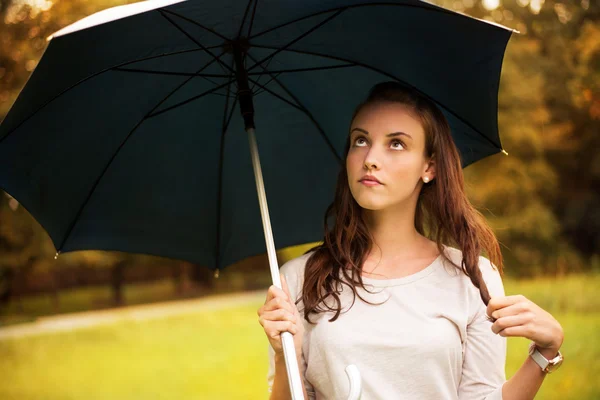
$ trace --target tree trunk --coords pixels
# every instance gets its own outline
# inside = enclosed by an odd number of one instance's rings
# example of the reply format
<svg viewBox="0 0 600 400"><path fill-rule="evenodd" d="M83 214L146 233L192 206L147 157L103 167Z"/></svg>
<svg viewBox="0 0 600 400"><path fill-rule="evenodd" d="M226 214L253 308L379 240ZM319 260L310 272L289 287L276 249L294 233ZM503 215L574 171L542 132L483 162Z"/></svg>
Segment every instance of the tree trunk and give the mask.
<svg viewBox="0 0 600 400"><path fill-rule="evenodd" d="M7 305L9 304L12 297L15 271L11 268L2 268L0 271L0 303Z"/></svg>
<svg viewBox="0 0 600 400"><path fill-rule="evenodd" d="M184 284L184 271L185 263L181 262L172 264L171 273L176 296L180 296L184 293L185 289Z"/></svg>
<svg viewBox="0 0 600 400"><path fill-rule="evenodd" d="M210 289L214 287L214 272L208 268L198 264L192 264L192 279L196 284L196 285L200 286L204 288Z"/></svg>
<svg viewBox="0 0 600 400"><path fill-rule="evenodd" d="M114 304L119 306L124 304L123 293L123 283L124 273L126 262L122 261L118 261L112 268L111 285L112 287Z"/></svg>
<svg viewBox="0 0 600 400"><path fill-rule="evenodd" d="M60 311L59 290L59 285L58 285L55 273L51 273L51 281L52 289L51 287L50 297L53 310L56 313Z"/></svg>

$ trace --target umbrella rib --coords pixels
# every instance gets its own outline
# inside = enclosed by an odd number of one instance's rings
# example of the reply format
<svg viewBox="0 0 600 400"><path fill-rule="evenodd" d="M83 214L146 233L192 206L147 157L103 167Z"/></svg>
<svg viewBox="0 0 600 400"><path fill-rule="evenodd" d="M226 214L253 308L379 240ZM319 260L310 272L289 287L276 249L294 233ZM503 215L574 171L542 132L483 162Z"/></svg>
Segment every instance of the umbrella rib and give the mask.
<svg viewBox="0 0 600 400"><path fill-rule="evenodd" d="M140 73L160 75L177 76L200 77L204 78L207 81L215 85L219 83L207 78L211 77L224 78L230 78L231 74L227 75L217 74L212 74L190 73L181 72L163 71L158 71L137 69L123 68L116 68L113 70L125 72ZM212 94L219 95L224 96L224 95L217 93ZM221 54L219 57L223 56ZM214 62L215 60L211 61Z"/></svg>
<svg viewBox="0 0 600 400"><path fill-rule="evenodd" d="M296 53L321 57L344 62L353 63L357 66L366 68L402 83L412 88L417 91L422 95L432 101L438 103L447 110L459 120L479 134L483 138L497 148L502 149L500 145L493 142L492 140L482 133L469 122L463 118L452 109L441 103L440 103L409 83L389 73L377 68L362 63L336 56L309 51L289 49L284 50ZM256 45L252 45L254 48L276 49L279 47L272 46Z"/></svg>
<svg viewBox="0 0 600 400"><path fill-rule="evenodd" d="M254 0L254 5L252 15L250 19L250 23L248 29L248 31L246 37L249 37L251 33L256 12L257 8L258 0ZM244 68L246 68L246 52L245 54L244 52ZM239 38L242 30L243 24L243 23L240 27L240 30L238 34ZM249 91L253 92L255 85L253 85L253 87ZM251 0L250 1L249 5L253 1Z"/></svg>
<svg viewBox="0 0 600 400"><path fill-rule="evenodd" d="M500 25L459 13L431 4L402 4L386 2L380 2L376 3L356 4L333 8L317 12L313 14L306 15L265 30L252 36L249 36L248 39L254 39L265 34L303 20L315 17L320 15L329 13L334 11L354 8L376 6L394 6L426 9L434 12L438 12L477 21L488 23L489 25L513 32L517 32L516 30Z"/></svg>
<svg viewBox="0 0 600 400"><path fill-rule="evenodd" d="M249 0L246 6L244 14L240 25L238 31L237 37L240 37L244 24L246 20L247 15L253 0Z"/></svg>
<svg viewBox="0 0 600 400"><path fill-rule="evenodd" d="M257 65L261 64L265 61L271 59L280 52L285 50L292 45L310 34L327 23L331 21L345 10L345 8L341 8L335 13L311 28L296 38L289 42L285 45L276 49L274 52L259 61L255 61L254 65L247 69L248 72L255 68Z"/></svg>
<svg viewBox="0 0 600 400"><path fill-rule="evenodd" d="M99 183L114 160L126 143L133 134L141 125L145 121L151 116L152 111L156 110L166 99L190 81L194 77L191 77L179 85L149 111L130 131L113 154L109 160L101 173L98 177L95 182L71 223L69 228L60 246L57 250L59 252L62 250L83 210L91 198ZM222 87L232 82L230 81L221 86ZM220 88L218 87L211 90L216 90Z"/></svg>
<svg viewBox="0 0 600 400"><path fill-rule="evenodd" d="M27 117L22 120L19 124L0 139L0 144L9 136L32 117L59 97L83 83L108 71L114 70L122 66L128 65L130 64L173 55L181 54L194 51L201 51L201 49L194 49L192 50L188 50L180 51L142 58L122 63L115 66L108 67L89 76L84 78L68 87L40 106ZM222 46L215 46L209 48L216 48ZM220 58L223 53L219 56Z"/></svg>
<svg viewBox="0 0 600 400"><path fill-rule="evenodd" d="M257 75L262 75L275 73L279 74L293 72L319 71L323 70L343 68L350 67L354 67L358 65L351 63L347 63L349 64L344 64L336 65L321 67L297 68L298 69L273 70L260 72L248 73L248 76Z"/></svg>
<svg viewBox="0 0 600 400"><path fill-rule="evenodd" d="M201 72L205 70L205 69L209 67L215 62L220 60L226 52L222 51L216 59L213 59L208 62L201 67L192 75L187 79L184 81L182 85L177 87L162 100L159 104L159 106L167 100L174 93L180 89L194 78ZM218 84L215 82L213 82L208 79L207 80L214 85ZM155 107L154 110L156 109Z"/></svg>
<svg viewBox="0 0 600 400"><path fill-rule="evenodd" d="M280 95L265 87L264 86L253 79L249 77L248 76L248 80L254 83L265 91L269 93L283 101L289 105L295 108L300 111L304 112L304 111L301 107L296 104L295 104L284 98Z"/></svg>
<svg viewBox="0 0 600 400"><path fill-rule="evenodd" d="M274 79L273 75L265 84L262 84L263 89L264 87L265 87L274 80ZM254 93L256 95L263 92L257 91L258 92ZM251 90L253 90L256 85L257 84L253 85ZM258 84L258 79L256 81ZM267 75L266 73L265 75ZM264 93L264 89L263 90Z"/></svg>
<svg viewBox="0 0 600 400"><path fill-rule="evenodd" d="M205 51L200 48L195 48L193 49L183 50L167 53L162 54L154 56L145 57L138 59L130 61L125 62L116 66L117 67L125 66L131 64L143 61L146 61L158 58L165 57L187 53L195 52L200 51ZM206 49L222 48L222 44L213 46L206 47Z"/></svg>
<svg viewBox="0 0 600 400"><path fill-rule="evenodd" d="M207 27L194 20L193 20L182 15L167 9L163 8L160 9L157 10L162 14L163 13L167 13L187 21L195 25L200 27L205 30L214 34L220 38L228 42L232 40L214 30Z"/></svg>
<svg viewBox="0 0 600 400"><path fill-rule="evenodd" d="M229 125L233 116L234 110L235 112L235 107L237 104L238 98L237 93L235 97L234 96L234 101L233 103L224 129L226 134Z"/></svg>
<svg viewBox="0 0 600 400"><path fill-rule="evenodd" d="M198 95L186 100L169 107L157 112L148 115L144 118L151 118L172 110L184 105L201 98L211 93L228 85L233 81L229 81L225 83L213 88L206 91Z"/></svg>
<svg viewBox="0 0 600 400"><path fill-rule="evenodd" d="M213 59L200 68L196 73L190 75L190 78L184 81L182 85L177 87L163 99L159 105L163 103L174 93L190 81L202 71L207 68L216 61L219 61L222 56L226 53L226 51L222 51L218 56L216 59ZM215 85L217 85L218 84L207 79L210 82ZM215 93L209 93L211 94L220 95L222 94ZM232 75L228 75L229 79ZM156 108L152 109L155 110Z"/></svg>
<svg viewBox="0 0 600 400"><path fill-rule="evenodd" d="M160 14L175 27L199 47L211 56L216 59L217 57L208 49L193 37L168 16L161 10L159 10ZM228 69L231 74L235 71L227 65L223 63L219 60L217 60L222 68L225 67Z"/></svg>
<svg viewBox="0 0 600 400"><path fill-rule="evenodd" d="M190 73L183 72L163 71L150 70L127 68L122 68L118 67L113 69L117 71L130 72L141 73L163 75L197 77L209 78L207 77L225 78L229 78L231 74L212 74ZM210 81L212 83L216 82Z"/></svg>
<svg viewBox="0 0 600 400"><path fill-rule="evenodd" d="M227 87L227 93L223 115L220 147L218 187L217 204L217 220L216 243L215 255L216 269L220 269L220 246L221 224L221 206L222 202L223 170L224 150L225 134L229 122L227 118L230 94L230 89L229 85L232 81L233 74L230 74L229 79L229 83ZM233 56L231 63L233 66ZM237 99L237 94L234 98ZM232 109L234 109L235 103Z"/></svg>
<svg viewBox="0 0 600 400"><path fill-rule="evenodd" d="M267 74L263 73L254 73L248 74L247 72L247 75L259 75L257 79L256 78L256 82L259 82L261 77L262 76ZM266 70L274 58L271 58L267 63L266 67L264 69ZM273 80L271 79L268 81L262 86L266 86ZM253 91L256 85L253 85L250 90ZM248 52L246 52L245 57L247 57Z"/></svg>
<svg viewBox="0 0 600 400"><path fill-rule="evenodd" d="M254 98L255 98L259 95L265 92L265 90L257 90L257 91L252 93Z"/></svg>
<svg viewBox="0 0 600 400"><path fill-rule="evenodd" d="M248 38L251 34L251 31L252 29L255 16L258 2L258 0L255 0L254 5L253 11L247 35Z"/></svg>
<svg viewBox="0 0 600 400"><path fill-rule="evenodd" d="M333 145L327 136L324 130L317 121L315 117L310 112L302 103L277 77L272 75L269 71L265 70L271 77L271 79L275 81L299 106L301 111L305 113L313 123L327 144L329 148L337 160L341 163L341 157L337 153ZM252 60L256 62L253 56L248 53L248 55Z"/></svg>

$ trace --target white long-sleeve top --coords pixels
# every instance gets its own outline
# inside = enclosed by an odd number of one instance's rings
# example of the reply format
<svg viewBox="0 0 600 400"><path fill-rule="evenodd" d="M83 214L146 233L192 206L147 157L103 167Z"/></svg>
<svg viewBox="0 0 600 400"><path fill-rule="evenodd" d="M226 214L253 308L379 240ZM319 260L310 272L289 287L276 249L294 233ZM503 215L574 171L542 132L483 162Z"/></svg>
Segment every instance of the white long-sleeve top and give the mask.
<svg viewBox="0 0 600 400"><path fill-rule="evenodd" d="M440 255L432 264L412 275L394 279L362 278L370 294L360 287L356 288L362 296L372 303L386 302L380 305L370 305L357 298L351 308L352 296L350 288L344 285L341 296L342 312L336 321L328 322L334 313L311 314L311 320L317 325L311 325L303 319L305 329L300 370L310 399L347 399L349 392L349 382L344 368L350 364L356 365L361 375L363 388L361 400L388 399L440 400L445 399L472 400L502 400L502 386L505 381L506 338L493 333L485 314L486 308L478 290L464 273L444 260ZM305 254L284 264L279 270L287 282L292 298L300 299L305 265L310 254ZM479 265L491 297L504 296L504 288L500 274L486 257L479 257ZM269 343L268 354L270 363L267 377L268 391L271 392L275 373L274 351ZM458 249L446 246L445 253L457 265L461 266L462 254ZM301 301L297 306L302 316L304 307Z"/></svg>

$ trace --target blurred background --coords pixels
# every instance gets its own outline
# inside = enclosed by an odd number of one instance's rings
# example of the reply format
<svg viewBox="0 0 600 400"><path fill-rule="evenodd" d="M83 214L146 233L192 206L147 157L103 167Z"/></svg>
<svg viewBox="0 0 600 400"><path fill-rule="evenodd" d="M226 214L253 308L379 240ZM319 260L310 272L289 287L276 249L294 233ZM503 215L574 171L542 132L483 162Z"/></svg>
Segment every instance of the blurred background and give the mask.
<svg viewBox="0 0 600 400"><path fill-rule="evenodd" d="M217 276L203 265L145 255L92 251L62 254L55 260L55 250L46 232L16 200L0 189L0 399L192 399L267 399L267 340L255 312L262 305L271 282L266 256L257 256L228 267ZM465 169L470 200L490 221L500 241L505 259L505 294L523 294L554 315L565 331L563 368L546 378L537 399L600 399L600 297L600 103L600 2L596 0L439 0L435 4L520 30L509 41L503 67L499 97L499 119L502 142L509 155L496 154ZM128 2L115 0L0 0L0 121L4 118L42 55L48 35L92 13ZM510 337L506 372L509 379L526 359L528 341ZM279 251L280 264L306 251L310 244Z"/></svg>

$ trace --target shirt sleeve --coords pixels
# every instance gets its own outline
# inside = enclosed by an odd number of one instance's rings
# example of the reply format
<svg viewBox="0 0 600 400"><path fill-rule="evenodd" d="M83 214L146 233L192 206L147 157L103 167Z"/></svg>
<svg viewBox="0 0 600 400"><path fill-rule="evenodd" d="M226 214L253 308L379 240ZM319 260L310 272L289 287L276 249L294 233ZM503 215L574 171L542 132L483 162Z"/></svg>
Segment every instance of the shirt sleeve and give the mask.
<svg viewBox="0 0 600 400"><path fill-rule="evenodd" d="M292 298L297 299L301 290L303 274L304 271L301 263L305 262L307 256L303 256L289 261L280 268L280 272L285 278ZM268 347L269 366L267 376L268 392L271 393L275 375L275 352L269 342ZM315 400L315 392L312 386L306 378L306 373L307 365L303 355L299 367L299 371L305 386L309 400ZM304 341L308 340L305 336ZM300 304L298 306L302 307Z"/></svg>
<svg viewBox="0 0 600 400"><path fill-rule="evenodd" d="M479 292L476 287L471 301L473 305L470 320L467 326L467 332L461 380L458 389L458 400L502 400L502 387L506 379L505 370L507 343L507 338L496 334L491 330L492 322L487 320L486 313L487 308L481 299ZM479 265L491 297L504 296L504 288L500 274L486 257L480 257Z"/></svg>

